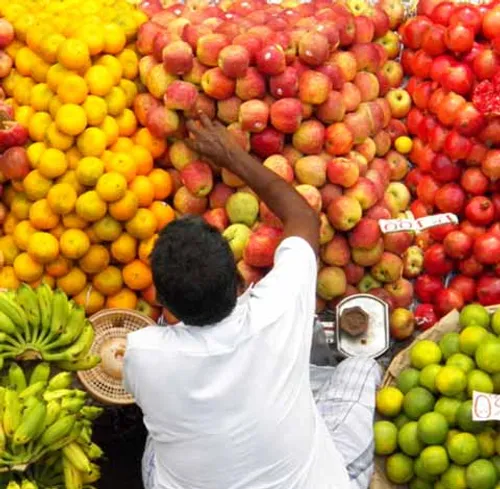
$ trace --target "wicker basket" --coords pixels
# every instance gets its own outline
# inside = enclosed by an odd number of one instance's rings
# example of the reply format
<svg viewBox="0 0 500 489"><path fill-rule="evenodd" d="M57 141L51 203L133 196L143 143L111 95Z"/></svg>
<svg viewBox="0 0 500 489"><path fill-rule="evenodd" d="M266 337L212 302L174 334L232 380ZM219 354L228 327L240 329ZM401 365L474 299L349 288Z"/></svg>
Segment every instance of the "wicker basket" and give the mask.
<svg viewBox="0 0 500 489"><path fill-rule="evenodd" d="M124 338L131 332L138 330L147 326L156 324L152 319L142 314L132 310L122 309L108 309L97 313L90 318L95 330L95 339L91 351L93 353L99 354L102 344L109 339ZM120 405L129 405L134 403L134 399L125 390L120 380L115 379L110 376L99 365L91 370L78 372L78 378L90 395L98 401L105 404Z"/></svg>

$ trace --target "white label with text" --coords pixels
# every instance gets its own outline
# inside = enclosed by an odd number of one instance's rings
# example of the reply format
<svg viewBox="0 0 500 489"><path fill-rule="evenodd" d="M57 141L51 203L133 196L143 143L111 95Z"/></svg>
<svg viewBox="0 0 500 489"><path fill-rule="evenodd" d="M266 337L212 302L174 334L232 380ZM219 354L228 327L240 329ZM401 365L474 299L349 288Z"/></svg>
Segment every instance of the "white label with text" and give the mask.
<svg viewBox="0 0 500 489"><path fill-rule="evenodd" d="M439 214L416 219L392 219L388 220L384 219L379 219L379 226L383 234L399 232L420 232L426 229L447 224L458 224L458 219L456 215L449 213L444 214Z"/></svg>
<svg viewBox="0 0 500 489"><path fill-rule="evenodd" d="M500 421L500 395L479 392L474 390L472 399L473 403L472 416L473 421L491 421L493 420Z"/></svg>

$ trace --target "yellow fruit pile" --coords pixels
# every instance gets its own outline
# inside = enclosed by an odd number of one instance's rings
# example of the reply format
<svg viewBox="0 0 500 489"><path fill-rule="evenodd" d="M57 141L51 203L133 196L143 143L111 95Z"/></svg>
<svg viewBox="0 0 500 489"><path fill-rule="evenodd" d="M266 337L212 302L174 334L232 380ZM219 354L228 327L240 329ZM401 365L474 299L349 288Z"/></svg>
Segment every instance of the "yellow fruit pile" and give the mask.
<svg viewBox="0 0 500 489"><path fill-rule="evenodd" d="M138 56L133 43L138 27L148 18L126 1L102 0L10 0L0 5L0 13L15 26L16 39L7 50L16 62L3 86L15 109L15 118L28 129L31 141L28 156L32 170L22 181L11 182L2 197L10 210L3 226L4 235L0 239L0 248L6 263L0 273L0 287L16 288L22 281L34 286L43 281L61 289L92 313L104 307L136 307L139 291L151 288L152 280L148 257L158 231L175 217L172 208L162 202L172 191L172 181L167 171L153 168L153 160L165 152L165 143L154 138L146 128L139 128L132 107L137 90Z"/></svg>

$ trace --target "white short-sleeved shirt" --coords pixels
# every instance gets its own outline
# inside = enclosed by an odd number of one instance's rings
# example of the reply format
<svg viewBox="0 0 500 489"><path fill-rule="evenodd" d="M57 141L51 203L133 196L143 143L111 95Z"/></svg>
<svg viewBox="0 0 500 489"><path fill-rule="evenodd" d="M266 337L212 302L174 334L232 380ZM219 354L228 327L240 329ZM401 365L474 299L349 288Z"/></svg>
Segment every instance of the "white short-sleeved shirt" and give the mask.
<svg viewBox="0 0 500 489"><path fill-rule="evenodd" d="M296 236L284 240L276 252L274 268L264 279L240 297L233 313L219 324L202 327L180 325L173 327L152 326L130 334L125 358L125 385L143 411L145 424L153 440L156 459L158 489L348 489L349 483L346 468L314 403L309 380L309 360L315 304L317 266L315 254L307 242Z"/></svg>

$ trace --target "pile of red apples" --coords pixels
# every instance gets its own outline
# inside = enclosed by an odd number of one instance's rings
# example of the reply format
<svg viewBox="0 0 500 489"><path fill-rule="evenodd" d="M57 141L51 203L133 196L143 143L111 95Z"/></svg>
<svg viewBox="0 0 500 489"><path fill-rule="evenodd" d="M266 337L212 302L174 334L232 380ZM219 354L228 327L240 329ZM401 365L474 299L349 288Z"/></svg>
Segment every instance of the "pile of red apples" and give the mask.
<svg viewBox="0 0 500 489"><path fill-rule="evenodd" d="M137 47L143 56L140 62L140 76L147 91L136 98L135 109L138 120L156 136L169 138L169 147L161 162L172 174L176 187L173 204L179 214L199 214L219 229L228 240L235 256L238 270L246 283L257 282L272 265L274 252L282 237L282 223L239 178L225 170L220 170L191 152L182 140L187 136L184 126L186 119L197 119L200 111L223 123L242 145L267 167L292 184L318 213L321 223L321 248L318 281L318 310L334 305L339 299L358 292L370 292L389 302L392 307L407 307L413 298L411 279L419 273L424 258L409 233L381 234L377 220L399 217L410 205L410 193L403 183L409 169L408 159L393 149L394 140L407 133L403 120L411 108L411 97L401 87L404 71L397 60L401 45L396 30L403 18L404 9L397 0L370 7L361 1L352 6L354 12L342 3L322 0L290 7L271 5L259 0L239 0L226 8L211 6L194 10L178 4L161 11L152 0L143 6L151 18L139 31Z"/></svg>
<svg viewBox="0 0 500 489"><path fill-rule="evenodd" d="M433 229L419 238L424 250L424 273L415 283L416 296L422 302L433 306L439 317L455 308L460 310L464 304L478 301L484 305L500 304L500 77L500 3L478 6L435 1L421 4L420 15L407 21L399 30L405 47L402 56L402 63L406 74L411 77L407 86L414 105L407 117L407 126L414 139L410 158L415 167L407 176L405 181L415 198L411 206L412 213L417 217L443 212L454 213L459 219L459 224L442 226ZM453 272L453 278L445 283L445 278Z"/></svg>

